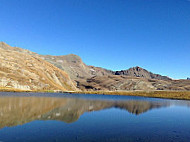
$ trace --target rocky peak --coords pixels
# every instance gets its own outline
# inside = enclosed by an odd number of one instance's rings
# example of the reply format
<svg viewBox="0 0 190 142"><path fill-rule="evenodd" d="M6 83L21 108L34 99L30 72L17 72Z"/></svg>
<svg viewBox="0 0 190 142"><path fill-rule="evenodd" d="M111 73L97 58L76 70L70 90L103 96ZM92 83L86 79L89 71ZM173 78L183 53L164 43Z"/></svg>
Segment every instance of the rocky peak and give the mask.
<svg viewBox="0 0 190 142"><path fill-rule="evenodd" d="M171 80L170 78L166 76L162 76L158 74L154 74L138 66L130 68L128 70L124 70L118 71L115 72L115 75L123 75L135 77L139 77L143 78L152 79L167 80Z"/></svg>

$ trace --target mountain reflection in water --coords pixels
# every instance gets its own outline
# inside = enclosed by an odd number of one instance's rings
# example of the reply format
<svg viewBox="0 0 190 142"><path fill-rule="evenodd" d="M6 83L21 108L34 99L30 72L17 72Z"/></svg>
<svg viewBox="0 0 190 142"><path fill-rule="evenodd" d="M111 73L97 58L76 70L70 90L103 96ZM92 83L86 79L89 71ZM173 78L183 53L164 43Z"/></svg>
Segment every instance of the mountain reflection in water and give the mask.
<svg viewBox="0 0 190 142"><path fill-rule="evenodd" d="M158 108L163 107L167 107L176 104L181 105L181 104L189 106L189 102L184 103L180 103L173 101L172 102L168 101L158 101L136 100L104 100L90 99L70 97L59 98L53 97L4 97L0 96L0 128L13 126L20 125L27 123L34 120L56 120L63 121L67 123L71 123L77 121L82 114L86 112L97 111L110 108L116 108L126 110L126 111L135 115L139 115L149 110Z"/></svg>

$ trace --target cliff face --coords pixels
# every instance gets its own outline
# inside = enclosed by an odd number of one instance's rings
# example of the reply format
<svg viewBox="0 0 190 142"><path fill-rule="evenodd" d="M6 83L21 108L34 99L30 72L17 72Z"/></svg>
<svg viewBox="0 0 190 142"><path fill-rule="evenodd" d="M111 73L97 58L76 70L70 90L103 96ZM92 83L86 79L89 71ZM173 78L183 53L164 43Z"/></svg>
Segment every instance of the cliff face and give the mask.
<svg viewBox="0 0 190 142"><path fill-rule="evenodd" d="M75 90L75 87L72 82L69 76L63 71L51 64L47 62L36 56L32 55L32 52L18 48L14 48L4 43L0 43L0 87L7 87L19 89L24 90Z"/></svg>

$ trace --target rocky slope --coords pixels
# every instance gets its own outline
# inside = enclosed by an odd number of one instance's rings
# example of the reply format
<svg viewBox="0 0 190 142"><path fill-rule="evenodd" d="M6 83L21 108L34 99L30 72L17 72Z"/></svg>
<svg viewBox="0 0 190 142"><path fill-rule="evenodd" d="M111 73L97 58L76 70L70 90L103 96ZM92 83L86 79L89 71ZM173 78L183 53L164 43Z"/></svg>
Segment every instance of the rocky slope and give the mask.
<svg viewBox="0 0 190 142"><path fill-rule="evenodd" d="M137 66L138 67L134 67L127 70L116 71L115 74L116 75L123 75L128 76L139 77L149 79L153 79L164 80L168 81L169 80L173 80L171 79L170 78L166 76L162 76L158 74L154 74L142 68Z"/></svg>
<svg viewBox="0 0 190 142"><path fill-rule="evenodd" d="M49 56L51 55L45 56L40 55L43 59L51 63L68 73L71 77L71 78L75 83L77 87L78 88L85 91L86 90L97 90L112 91L119 90L117 91L134 90L190 90L190 80L173 80L170 78L166 76L160 76L162 75L152 73L142 68L138 67L134 67L127 70L117 71L106 70L106 69L86 65L81 59L80 57L76 55L70 54L71 55L59 56Z"/></svg>
<svg viewBox="0 0 190 142"><path fill-rule="evenodd" d="M84 63L83 62L80 57L76 55L70 54L71 55L59 56L53 56L47 55L45 56L41 55L41 58L53 64L59 68L63 70L69 74L71 78L75 83L76 87L82 90L104 90L108 91L123 90L163 90L167 89L168 90L173 90L167 85L171 84L172 79L168 78L170 77L163 76L156 74L151 73L144 69L139 67L130 68L129 70L118 71L114 71L108 70L102 68L91 66L89 66ZM181 88L179 89L185 90L185 88Z"/></svg>
<svg viewBox="0 0 190 142"><path fill-rule="evenodd" d="M73 54L60 56L42 55L32 52L28 50L16 47L12 47L6 44L7 43L0 42L1 56L1 68L4 68L4 70L0 69L0 79L1 86L11 86L15 88L26 89L46 89L63 90L63 88L72 90L76 90L77 87L80 90L100 90L113 91L117 90L121 91L130 90L190 90L190 80L173 80L166 76L160 76L162 75L152 73L140 67L134 67L127 70L115 71L108 70L103 68L86 65L79 56ZM15 66L20 66L15 69L14 65ZM13 81L12 85L8 84ZM11 77L15 75L15 78ZM5 84L1 83L1 82L5 82ZM9 68L7 67L9 64Z"/></svg>
<svg viewBox="0 0 190 142"><path fill-rule="evenodd" d="M70 78L65 72L51 64L47 62L36 56L33 56L30 52L30 51L19 49L21 48L14 48L2 42L0 44L0 87L7 87L19 89L24 90L75 90L75 87Z"/></svg>
<svg viewBox="0 0 190 142"><path fill-rule="evenodd" d="M173 80L170 78L166 76L160 76L162 75L152 73L142 68L138 67L134 67L127 70L117 71L106 70L106 69L86 65L81 59L79 56L72 54L68 55L62 56L53 56L47 55L45 56L41 55L41 58L51 63L68 73L73 81L74 81L76 86L80 89L85 91L86 90L96 90L113 91L117 90L121 91L130 90L190 90L190 81L182 80Z"/></svg>
<svg viewBox="0 0 190 142"><path fill-rule="evenodd" d="M87 79L86 81L80 80L77 85L78 85L78 88L80 88L83 90L87 90L91 91L94 90L113 91L122 91L131 90L129 91L136 90L152 91L157 90L171 90L182 91L186 90L190 91L190 81L188 80L173 80L167 81L163 80L151 79L142 78L126 76L115 76L111 75L113 76L108 76L98 77L98 76Z"/></svg>
<svg viewBox="0 0 190 142"><path fill-rule="evenodd" d="M103 76L113 74L113 71L107 70L99 67L89 66L85 64L79 56L72 54L68 54L70 55L58 56L45 55L40 55L41 58L49 62L59 68L68 73L71 78L71 79L76 80L81 79L85 79L90 78L94 76Z"/></svg>

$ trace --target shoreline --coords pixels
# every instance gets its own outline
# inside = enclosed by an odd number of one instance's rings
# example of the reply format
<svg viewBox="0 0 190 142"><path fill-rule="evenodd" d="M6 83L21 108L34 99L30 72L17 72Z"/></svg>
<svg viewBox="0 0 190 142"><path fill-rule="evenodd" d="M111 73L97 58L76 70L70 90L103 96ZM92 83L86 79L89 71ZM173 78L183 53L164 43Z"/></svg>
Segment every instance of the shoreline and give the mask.
<svg viewBox="0 0 190 142"><path fill-rule="evenodd" d="M76 93L74 94L93 94L102 95L100 94L105 95L111 95L128 96L135 96L151 98L156 98L167 99L184 100L190 100L190 91L148 91L150 92L146 91L121 91L123 92L117 91L104 91L106 92L98 91L86 91L82 92L76 92L72 93L72 94Z"/></svg>
<svg viewBox="0 0 190 142"><path fill-rule="evenodd" d="M86 94L109 95L115 95L132 96L139 96L144 97L159 98L168 99L185 100L190 100L190 91L169 91L171 90L163 91L129 91L68 91L46 90L22 90L10 88L0 88L0 92L18 92L23 93L25 92L30 93L28 92L35 93L59 93L76 94Z"/></svg>

